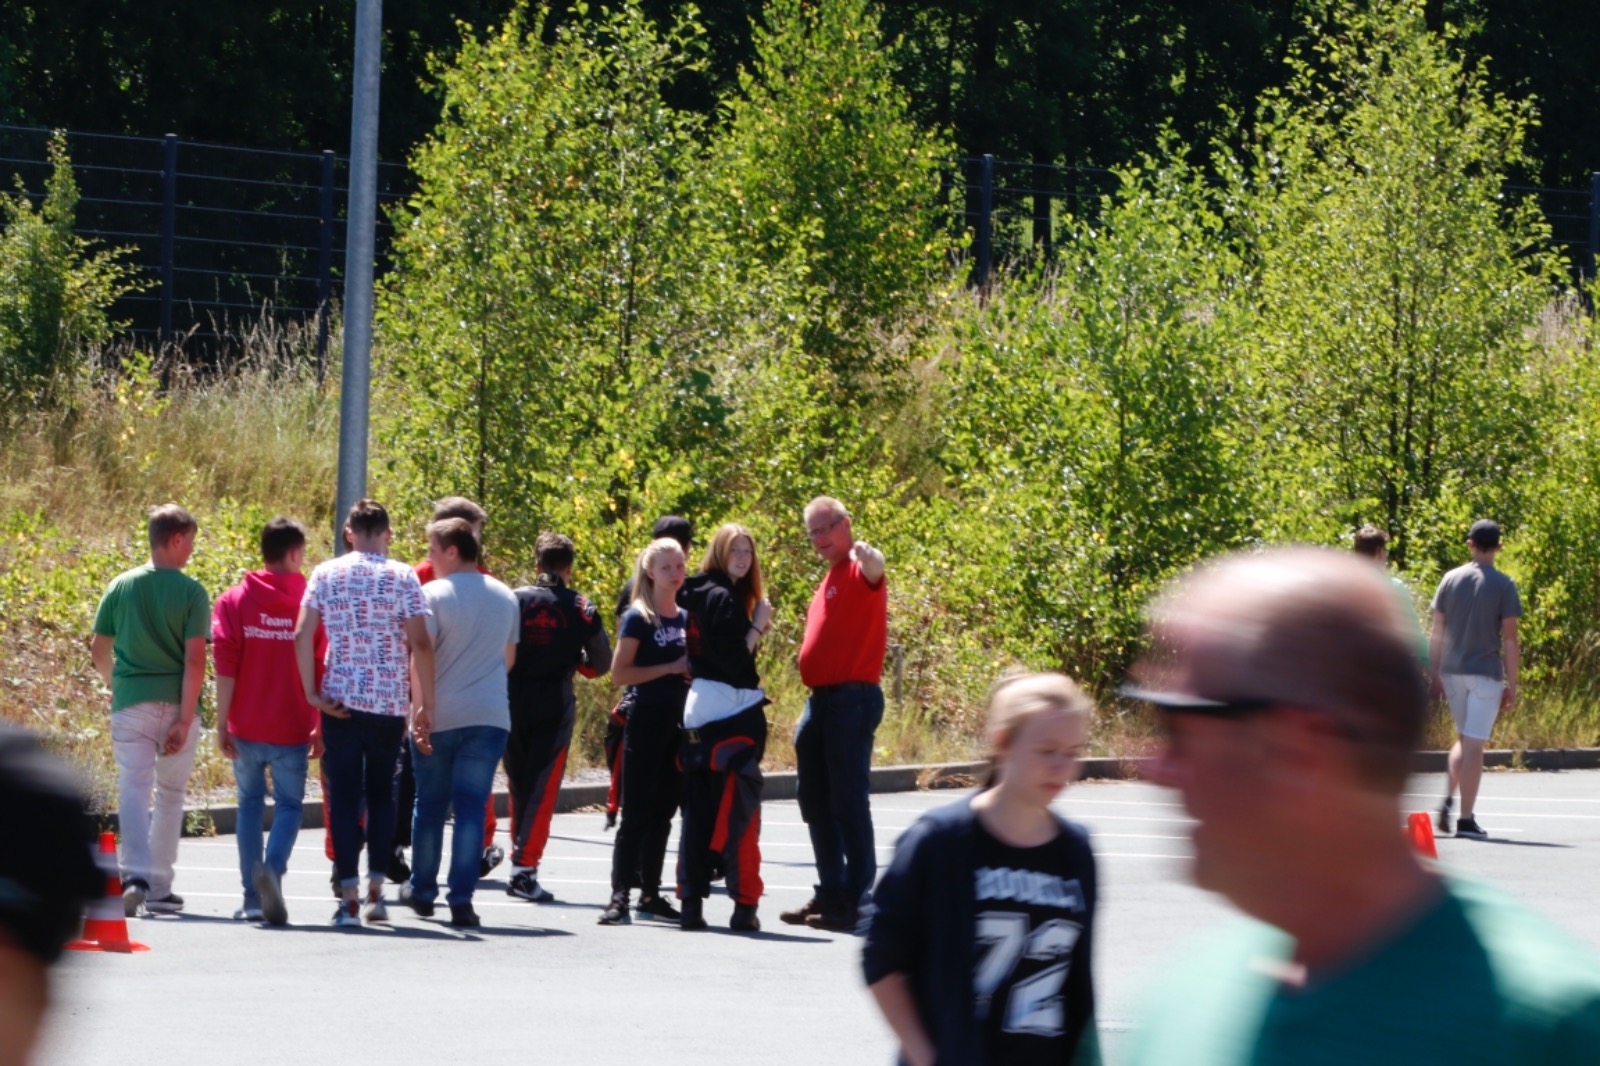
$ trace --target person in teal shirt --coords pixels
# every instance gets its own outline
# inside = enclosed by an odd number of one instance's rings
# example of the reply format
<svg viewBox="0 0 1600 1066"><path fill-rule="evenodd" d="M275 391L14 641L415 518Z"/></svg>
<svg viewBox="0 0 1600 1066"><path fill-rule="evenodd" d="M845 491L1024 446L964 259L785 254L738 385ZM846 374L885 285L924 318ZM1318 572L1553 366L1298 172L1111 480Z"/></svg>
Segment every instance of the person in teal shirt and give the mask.
<svg viewBox="0 0 1600 1066"><path fill-rule="evenodd" d="M193 766L198 735L196 711L205 676L211 605L202 585L182 572L192 553L199 526L191 513L174 503L152 509L147 525L151 561L122 573L110 583L96 611L91 644L91 659L112 696L111 734L118 771L118 809L123 894L126 913L130 918L146 910L170 913L182 910L185 901L171 890L183 822L186 787Z"/></svg>
<svg viewBox="0 0 1600 1066"><path fill-rule="evenodd" d="M1157 602L1150 614L1151 649L1124 693L1159 707L1166 740L1153 765L1153 780L1177 790L1193 820L1193 879L1245 913L1167 967L1153 987L1128 1062L1191 1066L1317 1066L1324 1063L1536 1063L1547 1066L1600 1062L1600 962L1543 919L1491 888L1441 873L1414 853L1402 835L1400 799L1427 714L1427 685L1417 664L1411 627L1382 573L1350 554L1295 548L1226 559L1181 581Z"/></svg>

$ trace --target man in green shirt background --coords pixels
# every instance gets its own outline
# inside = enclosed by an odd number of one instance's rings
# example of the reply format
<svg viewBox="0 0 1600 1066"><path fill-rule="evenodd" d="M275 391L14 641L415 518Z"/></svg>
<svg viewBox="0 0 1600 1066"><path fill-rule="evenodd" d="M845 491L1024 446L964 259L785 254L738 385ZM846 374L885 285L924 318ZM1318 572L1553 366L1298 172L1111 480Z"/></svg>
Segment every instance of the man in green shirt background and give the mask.
<svg viewBox="0 0 1600 1066"><path fill-rule="evenodd" d="M191 514L175 503L152 509L147 526L151 561L122 573L110 583L97 609L90 650L95 667L112 694L111 734L118 771L118 813L121 849L120 863L126 915L133 917L145 910L172 913L182 910L184 900L171 890L183 821L186 786L194 763L198 733L196 709L205 674L211 605L202 585L182 572L192 553L199 526Z"/></svg>
<svg viewBox="0 0 1600 1066"><path fill-rule="evenodd" d="M1198 571L1166 594L1151 611L1151 647L1126 694L1160 707L1166 740L1152 767L1154 781L1177 790L1191 818L1195 883L1224 896L1249 917L1228 924L1162 973L1132 1050L1137 1064L1317 1066L1338 1063L1593 1063L1600 1054L1600 962L1547 922L1494 889L1441 873L1415 855L1402 834L1401 797L1428 712L1427 686L1417 662L1413 627L1378 568L1348 554L1310 548L1234 557Z"/></svg>

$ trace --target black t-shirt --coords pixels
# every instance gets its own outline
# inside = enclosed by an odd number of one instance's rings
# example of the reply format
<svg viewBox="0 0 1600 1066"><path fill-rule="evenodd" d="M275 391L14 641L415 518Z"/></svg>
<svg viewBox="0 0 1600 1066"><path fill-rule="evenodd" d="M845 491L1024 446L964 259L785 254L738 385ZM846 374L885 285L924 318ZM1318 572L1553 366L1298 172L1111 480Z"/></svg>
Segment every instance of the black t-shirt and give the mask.
<svg viewBox="0 0 1600 1066"><path fill-rule="evenodd" d="M975 822L976 966L973 978L974 1003L984 1035L987 1063L1011 1066L1041 1066L1068 1062L1092 1013L1089 955L1090 906L1064 836L1038 847L1014 848L1000 841Z"/></svg>
<svg viewBox="0 0 1600 1066"><path fill-rule="evenodd" d="M623 614L619 629L619 639L631 637L639 642L633 664L643 667L656 666L671 663L685 656L687 651L686 630L688 615L681 607L674 618L661 617L656 625L652 625L637 608L630 608ZM681 707L687 695L688 679L682 675L672 674L632 687L637 704L674 702Z"/></svg>

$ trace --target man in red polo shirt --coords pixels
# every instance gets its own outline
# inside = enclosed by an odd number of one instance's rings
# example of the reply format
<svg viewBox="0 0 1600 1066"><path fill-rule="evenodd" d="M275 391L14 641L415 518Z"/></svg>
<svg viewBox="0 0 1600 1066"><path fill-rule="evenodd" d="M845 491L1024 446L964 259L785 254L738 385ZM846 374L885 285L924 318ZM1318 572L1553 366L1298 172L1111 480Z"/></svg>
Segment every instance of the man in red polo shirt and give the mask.
<svg viewBox="0 0 1600 1066"><path fill-rule="evenodd" d="M801 679L812 692L795 735L799 806L810 833L818 874L814 897L800 908L780 914L781 921L823 929L846 930L855 928L860 904L874 882L876 871L875 842L869 803L869 775L874 735L883 715L884 699L880 683L887 636L887 593L884 555L866 542L854 540L850 514L837 499L819 496L804 508L804 520L813 548L830 566L809 607L799 661Z"/></svg>

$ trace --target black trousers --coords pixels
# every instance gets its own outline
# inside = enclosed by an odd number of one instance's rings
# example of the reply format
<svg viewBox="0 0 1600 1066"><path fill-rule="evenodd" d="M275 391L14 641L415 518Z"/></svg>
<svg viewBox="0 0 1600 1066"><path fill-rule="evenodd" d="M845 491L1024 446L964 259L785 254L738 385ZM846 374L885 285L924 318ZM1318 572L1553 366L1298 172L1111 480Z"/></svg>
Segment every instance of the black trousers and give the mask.
<svg viewBox="0 0 1600 1066"><path fill-rule="evenodd" d="M612 891L640 888L645 897L659 893L666 847L670 836L672 820L680 803L681 777L676 760L683 701L642 701L633 706L623 735L621 819L614 845L612 873Z"/></svg>

